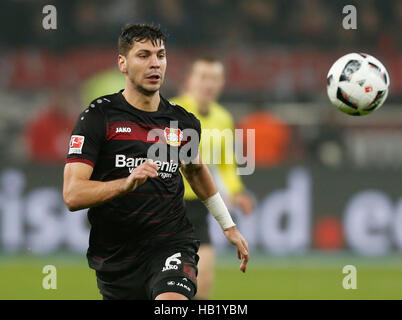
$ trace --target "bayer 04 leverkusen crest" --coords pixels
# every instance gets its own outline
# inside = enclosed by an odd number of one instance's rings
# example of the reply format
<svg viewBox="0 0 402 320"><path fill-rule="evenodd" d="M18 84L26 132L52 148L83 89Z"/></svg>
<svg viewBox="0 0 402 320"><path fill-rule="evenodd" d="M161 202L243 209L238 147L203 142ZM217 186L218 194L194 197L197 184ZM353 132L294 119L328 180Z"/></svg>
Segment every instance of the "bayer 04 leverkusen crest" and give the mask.
<svg viewBox="0 0 402 320"><path fill-rule="evenodd" d="M181 130L180 129L172 128L165 128L164 131L164 135L167 143L172 146L180 146L181 143L183 138L183 134Z"/></svg>

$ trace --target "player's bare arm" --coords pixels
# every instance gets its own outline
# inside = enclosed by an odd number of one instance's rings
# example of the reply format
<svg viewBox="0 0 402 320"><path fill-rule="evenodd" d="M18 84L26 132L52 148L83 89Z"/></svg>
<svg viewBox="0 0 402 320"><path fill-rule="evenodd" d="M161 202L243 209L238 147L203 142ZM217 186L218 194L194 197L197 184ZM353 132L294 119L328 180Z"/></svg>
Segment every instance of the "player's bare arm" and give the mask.
<svg viewBox="0 0 402 320"><path fill-rule="evenodd" d="M207 201L212 201L217 202L220 206L224 205L220 198L218 191L211 174L205 164L203 164L199 156L193 163L182 165L182 172L199 199L207 205ZM235 225L225 228L217 218L217 220L221 224L224 233L228 240L237 247L238 258L241 260L240 270L245 273L249 257L248 244ZM208 208L214 215L212 208ZM219 199L213 199L219 195ZM224 208L228 215L226 207L225 208Z"/></svg>
<svg viewBox="0 0 402 320"><path fill-rule="evenodd" d="M120 196L133 191L145 182L149 178L155 178L159 175L157 174L158 166L151 161L147 161L134 169L128 177L105 182L90 180L93 170L92 166L87 164L78 162L65 164L64 173L63 198L69 210L74 211L99 205Z"/></svg>

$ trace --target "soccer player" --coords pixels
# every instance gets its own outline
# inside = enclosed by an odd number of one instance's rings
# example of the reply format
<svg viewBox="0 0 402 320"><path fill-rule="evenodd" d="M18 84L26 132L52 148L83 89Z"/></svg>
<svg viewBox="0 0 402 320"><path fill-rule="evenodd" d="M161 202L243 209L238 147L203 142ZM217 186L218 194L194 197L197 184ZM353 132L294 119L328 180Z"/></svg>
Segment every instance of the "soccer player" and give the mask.
<svg viewBox="0 0 402 320"><path fill-rule="evenodd" d="M224 65L218 59L211 57L200 57L192 62L191 68L185 83L184 92L181 96L171 99L171 101L177 103L196 116L201 122L202 130L209 129L218 129L221 133L228 129L233 132L234 126L232 118L229 112L217 102L224 85ZM208 210L199 200L185 178L184 182L185 188L184 196L187 214L195 229L196 236L200 241L198 272L197 278L198 282L197 299L208 299L213 282L215 261L215 253L212 245L208 227ZM245 192L245 187L236 172L236 166L235 159L222 159L221 163L209 166L216 181L222 182L217 185L230 203L240 208L244 215L250 214L253 209L253 201L250 195ZM212 136L201 134L200 153L211 160L214 153L220 153L223 157L228 150L229 154L233 154L233 146L217 140L215 144L206 142ZM229 147L231 150L224 149Z"/></svg>
<svg viewBox="0 0 402 320"><path fill-rule="evenodd" d="M126 80L125 88L119 92L97 98L79 116L71 137L64 173L63 199L70 211L88 208L88 217L91 227L87 256L90 267L96 270L98 287L104 299L157 299L162 300L191 299L195 295L199 241L195 237L192 226L185 214L183 195L185 189L179 167L196 194L204 203L220 224L227 239L237 247L238 257L241 261L240 270L245 272L249 256L247 243L236 227L216 187L208 168L203 164L197 152L192 151L195 145L197 151L201 126L196 117L179 106L171 103L159 94L159 90L163 82L167 64L165 43L166 37L157 26L143 24L124 26L118 41L118 65ZM191 160L182 157L182 150Z"/></svg>

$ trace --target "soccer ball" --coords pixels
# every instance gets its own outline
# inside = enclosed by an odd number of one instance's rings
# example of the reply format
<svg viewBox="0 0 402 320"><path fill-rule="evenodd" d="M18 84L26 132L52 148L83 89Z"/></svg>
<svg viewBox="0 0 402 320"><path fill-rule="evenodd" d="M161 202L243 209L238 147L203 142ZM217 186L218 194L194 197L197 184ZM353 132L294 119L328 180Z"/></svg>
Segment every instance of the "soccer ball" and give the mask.
<svg viewBox="0 0 402 320"><path fill-rule="evenodd" d="M350 115L359 116L368 114L381 107L386 99L388 94L390 81L388 73L383 64L375 58L367 54L359 53L350 53L340 58L333 64L328 73L327 78L327 91L330 101L341 111Z"/></svg>

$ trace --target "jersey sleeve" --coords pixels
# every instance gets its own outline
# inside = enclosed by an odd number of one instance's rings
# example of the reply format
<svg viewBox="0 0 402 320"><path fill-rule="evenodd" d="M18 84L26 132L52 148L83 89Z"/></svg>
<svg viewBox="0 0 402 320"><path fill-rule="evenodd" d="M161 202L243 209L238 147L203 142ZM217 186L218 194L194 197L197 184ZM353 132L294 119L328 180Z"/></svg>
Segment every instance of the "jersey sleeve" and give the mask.
<svg viewBox="0 0 402 320"><path fill-rule="evenodd" d="M197 131L199 139L198 140L198 144L200 143L201 135L201 124L199 120L194 116L193 115L194 119L194 129Z"/></svg>
<svg viewBox="0 0 402 320"><path fill-rule="evenodd" d="M102 145L105 140L106 134L106 124L105 117L99 106L90 107L81 113L78 118L75 126L71 135L66 163L76 162L80 162L88 164L94 167L95 165Z"/></svg>
<svg viewBox="0 0 402 320"><path fill-rule="evenodd" d="M197 150L198 151L199 149L201 138L201 124L199 120L193 115L192 114L193 118L193 129L195 129L197 133L197 138L198 138L196 142L195 141ZM191 160L193 160L198 154L199 153L197 152Z"/></svg>
<svg viewBox="0 0 402 320"><path fill-rule="evenodd" d="M186 122L184 128L184 132L182 138L182 142L181 147L186 146L186 153L180 155L180 161L183 161L184 163L191 162L197 157L199 150L200 141L201 137L201 125L199 120L192 114L187 112L186 118Z"/></svg>

